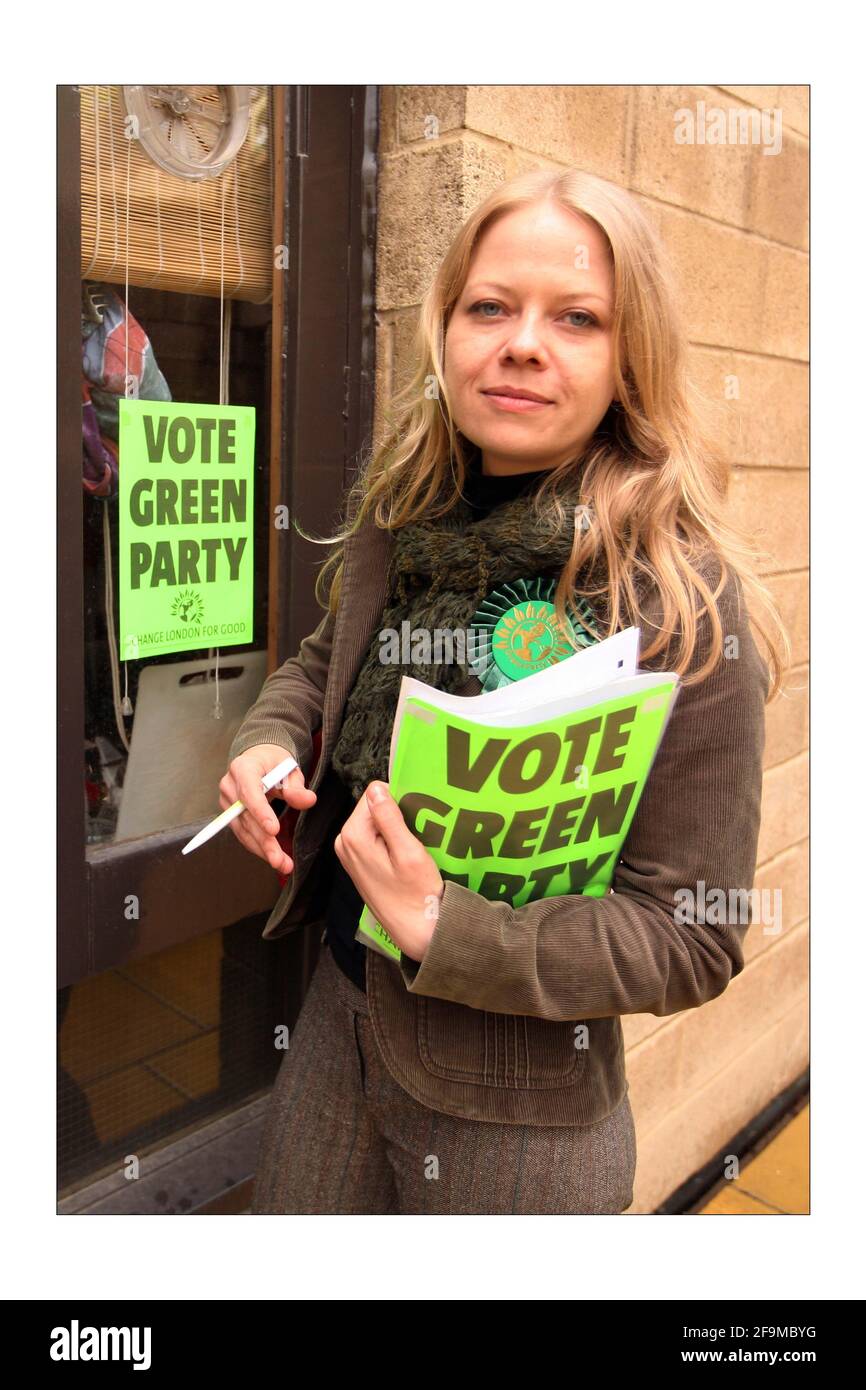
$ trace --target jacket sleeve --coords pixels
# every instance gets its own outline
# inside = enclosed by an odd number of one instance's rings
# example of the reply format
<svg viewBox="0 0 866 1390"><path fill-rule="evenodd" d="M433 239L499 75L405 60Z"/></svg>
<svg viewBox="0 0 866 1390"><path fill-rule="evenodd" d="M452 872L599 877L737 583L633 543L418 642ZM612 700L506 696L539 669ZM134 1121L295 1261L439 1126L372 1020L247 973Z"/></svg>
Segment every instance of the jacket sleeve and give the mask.
<svg viewBox="0 0 866 1390"><path fill-rule="evenodd" d="M271 743L286 747L305 771L311 762L313 733L321 723L334 627L334 617L328 610L314 632L300 642L299 652L266 678L258 698L244 718L229 749L229 762L246 750L258 744Z"/></svg>
<svg viewBox="0 0 866 1390"><path fill-rule="evenodd" d="M407 990L498 1013L528 1015L560 1021L638 1013L666 1015L697 1006L721 994L743 967L743 945L750 913L741 906L753 883L759 827L767 670L752 637L738 585L732 578L719 601L728 656L700 684L681 687L613 877L612 892L600 898L572 894L538 900L519 908L487 900L461 884L447 879L434 932L421 964L403 954L399 966ZM726 903L736 902L737 911L699 910L714 888L724 890ZM687 921L677 890L691 890L699 907Z"/></svg>

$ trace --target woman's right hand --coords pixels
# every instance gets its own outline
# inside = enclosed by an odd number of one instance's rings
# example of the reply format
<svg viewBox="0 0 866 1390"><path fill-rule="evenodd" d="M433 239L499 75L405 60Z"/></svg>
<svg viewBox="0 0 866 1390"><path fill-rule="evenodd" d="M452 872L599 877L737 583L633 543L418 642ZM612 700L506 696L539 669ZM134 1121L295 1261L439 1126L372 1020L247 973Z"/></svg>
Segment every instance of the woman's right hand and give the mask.
<svg viewBox="0 0 866 1390"><path fill-rule="evenodd" d="M306 786L303 772L299 766L267 793L262 790L261 782L263 777L290 754L290 750L278 745L262 744L250 748L233 760L219 784L221 810L225 810L238 799L243 801L246 809L230 823L232 831L245 848L267 862L281 874L293 872L294 864L278 843L279 820L269 804L269 797L280 797L290 806L301 809L311 806L316 800L316 793Z"/></svg>

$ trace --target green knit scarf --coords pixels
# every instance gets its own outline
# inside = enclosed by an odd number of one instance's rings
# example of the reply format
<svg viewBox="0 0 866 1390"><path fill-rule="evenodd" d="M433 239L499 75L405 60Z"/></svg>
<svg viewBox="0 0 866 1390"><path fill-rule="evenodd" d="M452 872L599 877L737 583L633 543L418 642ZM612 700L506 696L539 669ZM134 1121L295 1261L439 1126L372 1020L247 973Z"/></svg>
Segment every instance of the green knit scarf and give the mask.
<svg viewBox="0 0 866 1390"><path fill-rule="evenodd" d="M372 779L387 780L391 731L402 676L412 676L451 694L463 687L472 673L467 660L435 664L382 663L380 632L387 627L401 633L401 624L408 619L410 630L427 629L432 639L435 629L467 629L481 601L499 584L521 578L557 577L571 554L574 536L574 507L579 499L579 481L561 492L566 516L560 528L548 508L539 519L531 511L535 488L499 504L477 521L462 497L446 515L405 525L394 532L386 600L379 629L375 632L345 706L342 725L332 755L332 766L357 800Z"/></svg>

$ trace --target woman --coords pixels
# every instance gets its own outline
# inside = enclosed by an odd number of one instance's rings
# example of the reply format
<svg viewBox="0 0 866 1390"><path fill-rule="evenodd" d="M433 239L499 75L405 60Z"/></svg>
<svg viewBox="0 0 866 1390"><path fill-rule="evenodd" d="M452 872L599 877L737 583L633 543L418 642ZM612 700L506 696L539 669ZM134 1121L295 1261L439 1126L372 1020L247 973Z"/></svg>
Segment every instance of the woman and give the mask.
<svg viewBox="0 0 866 1390"><path fill-rule="evenodd" d="M327 611L318 629L267 683L236 737L220 789L223 808L240 795L250 809L232 825L243 844L290 878L264 934L321 918L327 940L271 1098L257 1178L254 1212L619 1213L631 1204L636 1155L619 1016L631 1012L672 1013L716 997L743 967L742 943L749 921L684 921L676 906L682 890L751 888L759 824L764 702L780 683L788 649L772 605L750 568L749 552L723 521L724 474L699 423L663 252L639 206L625 191L584 173L536 171L503 184L471 215L452 243L422 306L415 378L398 398L389 432L350 492L347 524L319 576L317 595ZM390 728L401 677L409 674L457 694L478 694L485 674L458 661L382 663L380 632L470 628L478 609L519 578L549 588L563 633L575 617L576 646L636 623L642 630L642 666L678 671L682 687L607 897L560 896L513 908L446 880L406 824L387 787ZM280 794L300 811L292 861L276 840L278 825L258 782L289 750L300 762ZM353 934L364 901L403 952L399 966L366 949ZM305 781L319 724L323 743L313 790ZM746 604L767 648L766 664L751 636Z"/></svg>

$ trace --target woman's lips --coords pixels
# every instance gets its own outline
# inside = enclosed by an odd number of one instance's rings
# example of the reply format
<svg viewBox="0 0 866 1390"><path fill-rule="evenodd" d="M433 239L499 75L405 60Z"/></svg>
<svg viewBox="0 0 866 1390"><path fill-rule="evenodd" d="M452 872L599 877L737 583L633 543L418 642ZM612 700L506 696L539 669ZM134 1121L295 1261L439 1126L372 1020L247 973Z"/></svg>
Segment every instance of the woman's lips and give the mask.
<svg viewBox="0 0 866 1390"><path fill-rule="evenodd" d="M490 392L482 392L486 399L494 404L497 408L512 412L521 413L536 412L547 408L552 403L548 401L541 402L522 397L503 395Z"/></svg>

